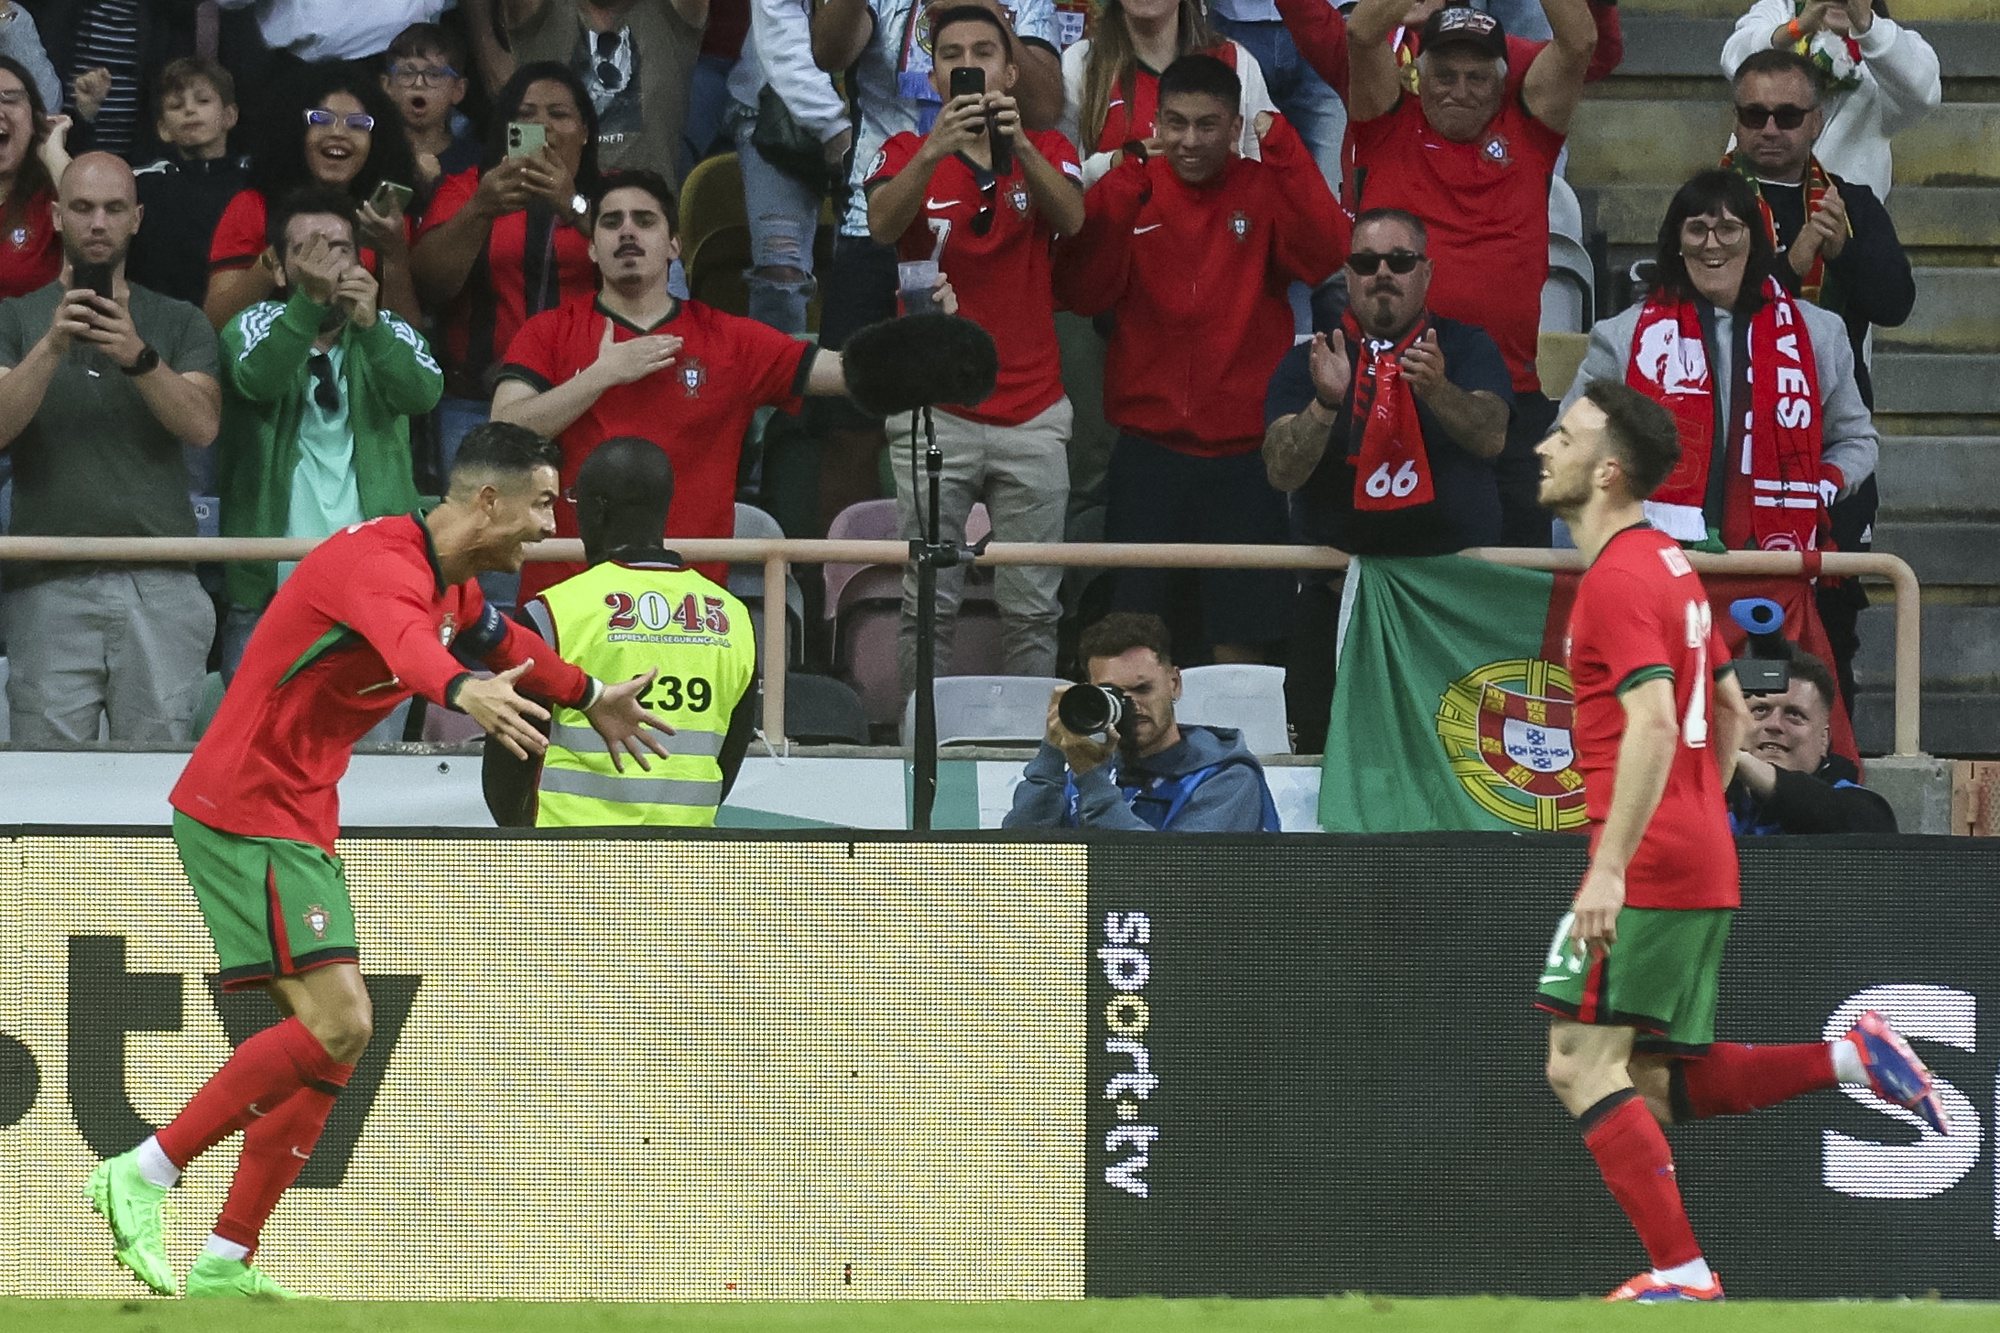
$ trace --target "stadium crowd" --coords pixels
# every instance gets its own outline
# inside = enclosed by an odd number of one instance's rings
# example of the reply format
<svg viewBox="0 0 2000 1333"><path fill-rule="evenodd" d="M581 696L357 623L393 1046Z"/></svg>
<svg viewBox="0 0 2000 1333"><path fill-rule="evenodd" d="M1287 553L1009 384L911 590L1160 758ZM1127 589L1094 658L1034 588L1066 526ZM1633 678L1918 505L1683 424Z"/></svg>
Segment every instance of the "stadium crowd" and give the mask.
<svg viewBox="0 0 2000 1333"><path fill-rule="evenodd" d="M861 326L927 305L939 271L999 353L994 394L938 412L948 536L962 538L978 504L1000 541L1328 542L1358 554L1421 554L1562 540L1536 502L1536 445L1573 387L1538 374L1552 197L1585 87L1618 65L1625 39L1611 0L1216 0L422 0L327 6L288 0L0 0L0 523L9 534L196 536L198 499L216 497L222 534L316 538L434 497L466 432L493 418L559 441L565 489L604 440L651 439L674 463L668 538L731 536L745 500L798 536L822 536L858 503L893 495L902 535L917 535L906 425L869 418L843 394L836 353ZM1701 549L1865 547L1876 501L1866 331L1908 318L1915 287L1886 209L1891 136L1940 100L1936 54L1880 0L1755 0L1719 56L1736 134L1662 210L1658 256L1637 273L1629 310L1597 324L1581 375L1627 381L1675 411L1686 457L1654 521ZM288 566L121 567L10 562L1 567L12 743L186 742L209 672L228 674ZM1286 663L1301 751L1323 736L1337 599L1325 579L1265 571L1129 571L1068 587L1058 570L1011 569L991 584L1002 640L990 670L1042 676L1080 662L1075 638L1112 611L1160 616L1179 660ZM1858 591L1826 585L1818 597L1850 703ZM724 213L747 220L747 245L725 263L697 253ZM811 613L807 661L842 673L840 641ZM495 601L523 601L565 571L530 568L528 588L489 576ZM945 580L939 662L946 663L962 584ZM557 531L577 533L574 495L563 496Z"/></svg>

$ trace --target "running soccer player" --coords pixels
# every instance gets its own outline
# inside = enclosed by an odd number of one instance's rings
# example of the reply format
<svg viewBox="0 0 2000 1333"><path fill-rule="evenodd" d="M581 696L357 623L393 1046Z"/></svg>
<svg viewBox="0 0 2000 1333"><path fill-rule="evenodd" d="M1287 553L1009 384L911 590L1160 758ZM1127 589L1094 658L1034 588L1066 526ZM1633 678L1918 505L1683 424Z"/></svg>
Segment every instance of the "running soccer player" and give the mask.
<svg viewBox="0 0 2000 1333"><path fill-rule="evenodd" d="M198 1156L237 1130L245 1134L240 1157L219 1221L185 1283L189 1297L290 1295L250 1263L264 1223L308 1159L371 1034L371 1006L359 969L354 919L336 843L338 785L357 739L413 694L466 713L516 753L540 752L548 742L530 723L548 715L514 686L581 710L619 763L666 752L639 702L653 672L607 687L564 661L544 641L484 603L475 574L520 570L524 544L553 534L559 455L549 442L519 426L488 424L469 432L456 458L445 502L425 515L381 518L347 528L312 551L285 581L250 639L240 670L171 796L174 841L214 942L224 989L266 986L283 1020L245 1041L169 1123L134 1149L100 1164L89 1178L89 1201L112 1228L117 1260L157 1293L173 1295L177 1286L161 1238L161 1211L169 1188ZM499 674L480 680L467 667L484 663Z"/></svg>
<svg viewBox="0 0 2000 1333"><path fill-rule="evenodd" d="M1590 823L1589 869L1551 944L1535 1003L1552 1017L1546 1074L1650 1256L1651 1267L1608 1294L1612 1301L1719 1301L1724 1289L1705 1261L1687 1219L1662 1123L1759 1109L1838 1082L1862 1085L1947 1132L1928 1072L1903 1039L1872 1011L1840 1041L1784 1046L1734 1046L1713 1043L1719 963L1739 894L1738 863L1722 797L1750 718L1702 584L1676 541L1647 525L1642 506L1680 456L1675 423L1665 408L1621 382L1592 381L1536 452L1542 461L1539 500L1568 523L1589 563L1570 611L1568 657L1576 700L1575 741Z"/></svg>

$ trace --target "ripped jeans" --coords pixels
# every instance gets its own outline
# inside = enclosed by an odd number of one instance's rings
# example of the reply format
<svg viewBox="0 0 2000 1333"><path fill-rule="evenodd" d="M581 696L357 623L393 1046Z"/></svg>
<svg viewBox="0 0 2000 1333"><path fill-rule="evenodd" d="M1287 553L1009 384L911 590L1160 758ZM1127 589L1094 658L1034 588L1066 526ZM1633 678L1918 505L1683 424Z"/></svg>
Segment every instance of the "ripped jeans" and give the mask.
<svg viewBox="0 0 2000 1333"><path fill-rule="evenodd" d="M752 249L752 267L747 273L749 317L780 331L798 336L806 332L808 303L814 289L813 243L823 200L818 193L766 162L750 141L756 122L755 108L732 102L730 114L743 182ZM804 275L800 280L778 280L764 274L768 268L790 268Z"/></svg>

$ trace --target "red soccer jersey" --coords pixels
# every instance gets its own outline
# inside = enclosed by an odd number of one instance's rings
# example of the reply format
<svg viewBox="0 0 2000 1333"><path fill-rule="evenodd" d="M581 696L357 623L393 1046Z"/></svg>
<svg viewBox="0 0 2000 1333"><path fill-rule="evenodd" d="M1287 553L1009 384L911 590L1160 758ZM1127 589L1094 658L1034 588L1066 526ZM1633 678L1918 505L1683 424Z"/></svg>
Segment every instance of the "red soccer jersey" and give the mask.
<svg viewBox="0 0 2000 1333"><path fill-rule="evenodd" d="M595 361L608 319L618 343L653 333L684 339L673 365L647 378L606 390L560 436L565 494L585 459L604 440L625 435L656 442L672 460L677 478L666 530L675 538L728 537L734 535L734 499L743 437L757 407L769 405L790 413L798 411L816 348L768 326L690 301L680 302L657 325L642 330L609 313L595 296L584 295L528 320L508 350L499 377L521 380L541 392L567 381ZM531 562L523 571L520 602L583 570L580 564ZM558 536L578 535L573 504L557 504ZM713 563L696 567L717 583L726 583L727 565Z"/></svg>
<svg viewBox="0 0 2000 1333"><path fill-rule="evenodd" d="M1111 152L1121 150L1127 143L1152 137L1157 117L1159 73L1135 61L1132 92L1128 98L1120 82L1114 80L1108 90L1105 119L1092 152ZM1220 60L1234 71L1237 67L1237 45L1231 41L1224 41L1207 53Z"/></svg>
<svg viewBox="0 0 2000 1333"><path fill-rule="evenodd" d="M1565 139L1533 117L1518 98L1508 98L1478 141L1463 144L1446 139L1430 126L1417 98L1405 94L1388 115L1352 125L1355 158L1346 195L1357 215L1368 209L1394 207L1416 214L1427 224L1434 273L1426 304L1436 313L1484 328L1493 336L1509 366L1517 393L1539 391L1535 362L1543 286L1548 274L1548 201L1550 180Z"/></svg>
<svg viewBox="0 0 2000 1333"><path fill-rule="evenodd" d="M1578 768L1584 779L1593 853L1612 804L1614 771L1625 724L1621 693L1658 676L1672 679L1679 733L1665 790L1626 872L1627 906L1678 909L1729 908L1739 904L1738 864L1711 738L1714 711L1714 677L1730 659L1720 631L1713 625L1709 597L1677 542L1648 526L1635 526L1614 535L1581 578L1570 615L1568 656L1576 702L1575 744Z"/></svg>
<svg viewBox="0 0 2000 1333"><path fill-rule="evenodd" d="M254 188L244 188L230 200L212 235L209 260L210 273L249 268L270 245L267 236L268 220L268 204L262 192ZM376 251L363 247L359 253L360 262L374 275L380 278L380 266ZM406 238L410 231L410 221L406 216L404 223Z"/></svg>
<svg viewBox="0 0 2000 1333"><path fill-rule="evenodd" d="M1116 326L1107 354L1104 385L1105 416L1117 429L1185 454L1210 457L1240 456L1262 446L1265 395L1271 374L1291 344L1294 323L1286 292L1294 279L1316 284L1330 275L1348 251L1351 227L1295 132L1279 117L1262 143L1262 161L1232 157L1215 179L1197 186L1182 182L1163 155L1144 162L1129 159L1099 180L1086 196L1087 220L1081 235L1057 256L1058 296L1070 308L1088 315L1115 308Z"/></svg>
<svg viewBox="0 0 2000 1333"><path fill-rule="evenodd" d="M1020 425L1046 410L1064 395L1056 334L1050 257L1055 235L1031 199L1020 163L983 193L974 165L956 153L932 172L923 208L897 243L902 259L927 259L936 254L958 297L960 314L993 336L999 358L994 391L978 405L950 407L952 414L971 421L1002 426ZM923 137L905 131L888 139L867 182L871 187L897 175L908 166L922 145ZM1055 131L1026 131L1035 148L1071 180L1082 181L1077 155L1065 137ZM990 210L988 228L981 236L972 225L983 210Z"/></svg>
<svg viewBox="0 0 2000 1333"><path fill-rule="evenodd" d="M419 693L440 706L450 682L468 670L446 647L458 631L479 624L486 607L477 581L446 585L426 526L412 516L394 516L350 526L315 548L280 587L249 641L241 667L170 797L171 806L206 826L241 836L286 838L332 850L338 829L337 785L348 766L355 742L403 701ZM503 620L504 636L483 661L498 671L532 658L535 664L520 682L521 691L572 703L583 699L588 678L527 628Z"/></svg>
<svg viewBox="0 0 2000 1333"><path fill-rule="evenodd" d="M53 194L40 190L21 204L0 235L0 299L17 297L37 290L59 277L62 255L53 221Z"/></svg>
<svg viewBox="0 0 2000 1333"><path fill-rule="evenodd" d="M489 397L484 377L504 354L527 319L580 294L596 292L599 273L588 252L588 241L580 232L556 219L546 224L532 255L529 251L529 212L520 209L495 219L478 261L440 319L448 393L462 397ZM475 196L481 172L474 167L442 181L417 230L417 241L458 215Z"/></svg>

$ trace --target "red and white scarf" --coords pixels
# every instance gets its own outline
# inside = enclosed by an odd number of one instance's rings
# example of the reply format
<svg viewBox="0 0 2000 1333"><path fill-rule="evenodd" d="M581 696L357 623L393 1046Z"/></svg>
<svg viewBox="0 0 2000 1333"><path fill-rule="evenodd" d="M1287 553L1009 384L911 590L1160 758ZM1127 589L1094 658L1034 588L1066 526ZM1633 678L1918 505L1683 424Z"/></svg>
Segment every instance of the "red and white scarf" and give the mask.
<svg viewBox="0 0 2000 1333"><path fill-rule="evenodd" d="M1429 325L1428 316L1421 316L1402 339L1389 345L1364 333L1350 308L1343 316L1343 331L1360 351L1354 383L1347 458L1355 470L1354 508L1358 511L1387 511L1431 503L1435 497L1431 468L1413 394L1401 370L1400 357L1423 336Z"/></svg>
<svg viewBox="0 0 2000 1333"><path fill-rule="evenodd" d="M1765 304L1750 319L1747 335L1750 409L1740 422L1725 422L1728 476L1720 538L1728 549L1805 550L1821 547L1826 507L1843 482L1838 470L1822 463L1821 403L1815 358L1800 305L1775 279L1766 279ZM1665 405L1676 419L1682 451L1678 465L1645 506L1649 519L1678 540L1694 544L1712 537L1704 510L1717 435L1716 392L1703 343L1697 304L1655 292L1642 307L1628 359L1626 383Z"/></svg>
<svg viewBox="0 0 2000 1333"><path fill-rule="evenodd" d="M1768 238L1774 250L1779 250L1780 244L1773 212L1763 195L1761 182L1747 166L1736 161L1736 154L1726 154L1720 165L1725 169L1735 170L1744 176L1757 196L1761 215ZM1804 219L1808 223L1821 204L1828 189L1832 188L1832 180L1815 156L1808 160L1805 188ZM1823 250L1816 253L1809 269L1800 279L1800 295L1806 300L1819 305L1824 281L1826 258ZM1851 221L1847 232L1852 235Z"/></svg>

